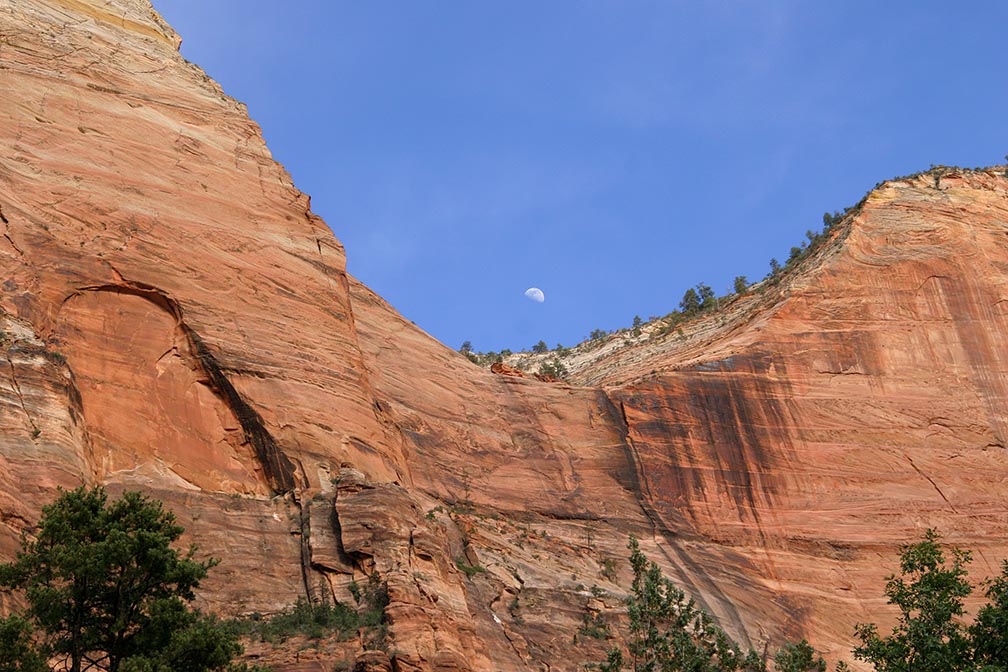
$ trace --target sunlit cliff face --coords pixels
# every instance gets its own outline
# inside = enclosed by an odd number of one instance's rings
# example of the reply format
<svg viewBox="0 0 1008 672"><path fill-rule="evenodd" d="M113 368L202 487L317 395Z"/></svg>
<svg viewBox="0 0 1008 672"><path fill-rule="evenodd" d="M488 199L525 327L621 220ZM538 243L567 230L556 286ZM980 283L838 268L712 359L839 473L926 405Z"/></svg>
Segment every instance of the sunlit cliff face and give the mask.
<svg viewBox="0 0 1008 672"><path fill-rule="evenodd" d="M978 574L992 572L1008 552L1002 488L1006 473L1005 445L1008 182L999 171L939 171L883 184L808 259L781 280L675 332L606 351L580 363L570 384L492 375L430 338L345 272L343 249L273 159L243 108L176 53L174 37L145 2L25 2L1 13L0 130L12 143L0 166L0 293L7 374L0 391L0 550L8 558L57 488L86 483L142 489L169 504L203 553L222 559L200 596L207 607L225 613L276 611L306 594L351 602L350 585L377 571L389 586L388 616L397 670L575 670L613 643L574 636L586 615L601 616L618 632L629 575L626 546L629 534L731 632L758 649L805 635L831 658L847 657L854 621L887 619L881 594L900 545L936 526L951 542L977 549Z"/></svg>

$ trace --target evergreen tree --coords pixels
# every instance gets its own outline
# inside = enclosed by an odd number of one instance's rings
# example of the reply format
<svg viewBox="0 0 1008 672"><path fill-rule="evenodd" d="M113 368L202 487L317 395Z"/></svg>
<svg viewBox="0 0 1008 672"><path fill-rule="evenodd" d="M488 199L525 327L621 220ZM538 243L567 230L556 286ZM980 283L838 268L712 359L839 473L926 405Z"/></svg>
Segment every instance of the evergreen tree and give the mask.
<svg viewBox="0 0 1008 672"><path fill-rule="evenodd" d="M697 294L700 301L700 310L710 310L715 307L717 299L713 290L710 286L700 282L697 286Z"/></svg>
<svg viewBox="0 0 1008 672"><path fill-rule="evenodd" d="M630 672L666 672L689 671L720 672L766 672L766 667L755 651L742 652L739 646L690 598L663 575L656 563L648 561L640 549L636 539L631 538L629 546L634 577L627 603L630 622L630 636L625 657L621 649L615 648L610 651L606 662L600 665L602 672L620 672L628 662Z"/></svg>
<svg viewBox="0 0 1008 672"><path fill-rule="evenodd" d="M33 641L31 624L25 619L16 615L0 620L0 672L48 672L48 667L43 654L36 649Z"/></svg>
<svg viewBox="0 0 1008 672"><path fill-rule="evenodd" d="M680 304L680 308L683 314L688 316L699 312L701 304L701 301L699 296L694 288L690 288L685 292Z"/></svg>
<svg viewBox="0 0 1008 672"><path fill-rule="evenodd" d="M214 621L188 608L195 590L215 561L196 562L192 548L183 556L171 546L183 533L172 513L136 492L125 493L121 499L110 502L103 488L81 488L63 493L53 504L44 507L35 540L23 540L23 548L14 562L0 566L0 586L23 591L28 605L23 621L7 619L0 630L0 662L19 650L24 657L20 667L0 667L0 670L35 671L24 663L36 656L61 660L59 669L74 672L87 670L148 672L224 670L240 649L235 637ZM35 628L35 643L30 639L28 623Z"/></svg>

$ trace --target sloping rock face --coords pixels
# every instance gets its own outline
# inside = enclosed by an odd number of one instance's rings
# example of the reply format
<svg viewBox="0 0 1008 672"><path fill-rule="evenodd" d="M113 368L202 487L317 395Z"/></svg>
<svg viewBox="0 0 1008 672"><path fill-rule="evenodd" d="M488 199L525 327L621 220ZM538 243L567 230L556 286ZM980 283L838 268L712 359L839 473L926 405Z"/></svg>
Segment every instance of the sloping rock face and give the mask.
<svg viewBox="0 0 1008 672"><path fill-rule="evenodd" d="M178 39L144 0L25 0L0 7L0 131L10 144L0 160L0 304L6 373L0 377L0 555L8 558L57 487L102 483L114 491L137 487L167 502L204 552L222 559L200 597L207 607L226 614L276 611L302 597L348 601L374 575L387 585L387 637L366 633L330 660L273 653L278 669L329 669L355 655L359 670L573 670L601 657L614 640L596 639L581 624L600 619L617 635L629 573L625 546L629 533L737 637L761 650L804 635L834 658L847 657L854 622L889 618L879 594L900 546L935 526L951 541L978 550L976 571L988 574L1008 552L1005 494L1008 375L1008 182L1000 171L937 171L880 186L835 232L833 240L782 283L740 301L726 314L689 325L683 337L620 349L577 373L576 386L491 374L428 337L345 272L344 250L270 155L244 108L177 53Z"/></svg>
<svg viewBox="0 0 1008 672"><path fill-rule="evenodd" d="M510 379L491 405L513 417L486 414L473 422L473 402L491 392L465 387L455 358L429 350L407 367L395 350L376 346L409 330L366 291L352 285L359 335L376 382L420 456L413 471L416 484L432 493L471 490L480 506L518 520L530 516L540 533L573 549L570 581L556 552L553 575L534 589L557 605L580 585L604 591L600 605L582 599L551 634L557 640L581 612L611 609L608 591L618 590L603 574L606 559L624 572L622 543L629 531L647 541L654 556L736 636L758 648L805 635L833 658L847 658L854 623L891 618L881 594L886 575L895 570L898 548L935 526L953 543L978 550L974 574L996 573L999 560L1008 556L1004 483L1008 461L1002 438L1007 361L997 341L1004 330L1008 181L1001 170L969 173L942 171L885 184L872 193L817 254L780 285L743 299L729 313L688 325L685 337L623 350L580 375L586 387L566 388ZM476 524L482 547L510 572L522 575L526 538L508 546ZM416 378L461 391L458 396L412 393ZM446 445L478 446L486 453L449 455ZM540 621L533 626L542 634L553 624Z"/></svg>

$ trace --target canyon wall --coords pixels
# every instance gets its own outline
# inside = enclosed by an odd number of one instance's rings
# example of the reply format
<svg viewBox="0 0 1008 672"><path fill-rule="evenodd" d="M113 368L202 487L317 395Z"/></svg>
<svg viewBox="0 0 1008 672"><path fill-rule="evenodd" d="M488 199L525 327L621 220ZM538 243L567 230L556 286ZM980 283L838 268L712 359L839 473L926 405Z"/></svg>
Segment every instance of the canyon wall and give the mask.
<svg viewBox="0 0 1008 672"><path fill-rule="evenodd" d="M952 542L976 549L975 574L990 574L1008 554L1008 514L1002 501L1006 476L1008 182L1002 170L939 170L882 184L793 273L674 333L605 352L563 384L494 375L432 339L346 272L343 248L270 154L244 107L177 53L179 39L144 0L26 0L0 8L0 128L9 145L0 160L0 304L6 372L0 379L0 556L8 559L57 488L101 483L114 492L138 488L167 502L203 553L223 559L201 591L200 604L225 615L277 611L303 596L351 601L352 587L377 574L388 584L389 662L397 670L577 670L614 643L578 633L584 618L601 617L618 633L630 574L626 546L629 534L735 636L762 651L804 635L832 659L848 658L854 622L891 619L880 593L901 545L935 526ZM316 669L330 669L373 643L362 638L312 655ZM278 669L301 669L293 651L260 651Z"/></svg>

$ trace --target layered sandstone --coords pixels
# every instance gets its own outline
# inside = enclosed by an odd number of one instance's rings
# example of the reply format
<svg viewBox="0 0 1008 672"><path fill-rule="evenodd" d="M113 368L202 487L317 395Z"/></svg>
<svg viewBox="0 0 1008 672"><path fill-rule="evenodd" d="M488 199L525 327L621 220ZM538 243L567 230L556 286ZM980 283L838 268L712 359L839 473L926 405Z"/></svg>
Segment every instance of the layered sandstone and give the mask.
<svg viewBox="0 0 1008 672"><path fill-rule="evenodd" d="M1008 181L1000 171L939 171L884 184L836 229L832 240L784 281L688 327L685 334L607 351L576 369L572 384L493 375L433 340L346 273L343 249L272 157L243 107L177 53L178 38L143 0L24 0L0 10L0 130L10 143L0 162L0 302L6 373L0 381L0 554L8 558L55 488L102 482L114 490L138 487L168 502L205 553L223 558L200 598L220 613L273 612L304 596L351 601L354 587L377 575L388 584L389 654L360 652L377 644L362 638L297 661L284 650L263 653L281 669L329 669L356 657L360 670L576 670L613 644L577 633L585 616L618 625L629 572L625 558L629 533L738 638L761 649L804 635L834 658L847 656L853 622L886 617L880 591L900 546L933 525L955 542L977 549L980 575L1008 556L1005 437Z"/></svg>

